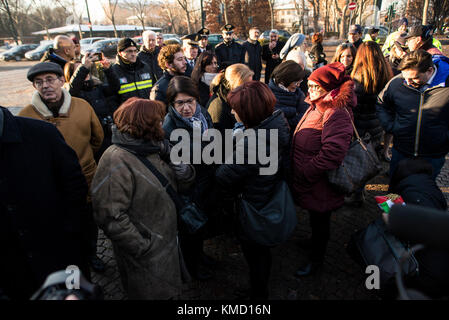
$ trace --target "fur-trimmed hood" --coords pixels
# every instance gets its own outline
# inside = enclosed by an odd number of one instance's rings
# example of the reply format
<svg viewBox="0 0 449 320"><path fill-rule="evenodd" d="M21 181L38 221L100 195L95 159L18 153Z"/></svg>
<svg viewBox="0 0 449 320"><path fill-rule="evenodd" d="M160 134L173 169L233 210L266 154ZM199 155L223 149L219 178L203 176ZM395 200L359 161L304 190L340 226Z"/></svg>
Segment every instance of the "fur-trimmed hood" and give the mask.
<svg viewBox="0 0 449 320"><path fill-rule="evenodd" d="M346 80L340 87L333 90L317 101L312 102L310 99L310 96L307 96L305 102L316 106L323 111L330 108L335 109L346 107L354 108L357 104L357 98L354 89L355 86L353 80Z"/></svg>
<svg viewBox="0 0 449 320"><path fill-rule="evenodd" d="M31 103L35 110L45 119L49 119L54 117L52 112L45 104L42 100L40 95L38 91L37 91L33 94ZM71 96L69 92L64 88L62 88L62 90L64 97L64 101L59 111L59 116L62 117L68 117L69 111L70 111L71 101Z"/></svg>

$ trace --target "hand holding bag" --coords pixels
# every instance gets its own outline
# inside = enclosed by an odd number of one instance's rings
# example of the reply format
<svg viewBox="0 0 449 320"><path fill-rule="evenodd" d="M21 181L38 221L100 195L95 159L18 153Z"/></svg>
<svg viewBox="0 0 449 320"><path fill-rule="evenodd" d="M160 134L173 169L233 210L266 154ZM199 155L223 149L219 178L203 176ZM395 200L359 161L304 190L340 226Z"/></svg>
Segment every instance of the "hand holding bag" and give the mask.
<svg viewBox="0 0 449 320"><path fill-rule="evenodd" d="M329 183L337 188L346 194L350 194L358 190L364 186L366 182L376 176L380 172L382 167L372 144L369 140L369 134L363 139L360 137L347 109L345 109L349 116L357 139L351 143L347 153L342 163L339 168L327 172Z"/></svg>
<svg viewBox="0 0 449 320"><path fill-rule="evenodd" d="M273 246L278 245L286 241L290 236L294 230L297 224L296 208L286 181L281 180L278 184L272 198L262 209L258 210L241 196L239 198L239 218L243 231L245 237L259 244L267 246Z"/></svg>

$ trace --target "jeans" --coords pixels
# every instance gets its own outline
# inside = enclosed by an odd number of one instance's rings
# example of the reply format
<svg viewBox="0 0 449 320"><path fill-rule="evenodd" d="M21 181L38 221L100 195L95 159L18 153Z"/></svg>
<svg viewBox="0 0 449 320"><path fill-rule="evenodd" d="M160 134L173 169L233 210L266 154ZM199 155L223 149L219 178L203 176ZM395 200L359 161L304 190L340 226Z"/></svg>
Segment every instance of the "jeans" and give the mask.
<svg viewBox="0 0 449 320"><path fill-rule="evenodd" d="M390 170L389 172L390 176L390 180L394 173L398 165L401 160L409 158L409 159L413 159L413 157L411 156L407 156L401 153L394 148L392 148L392 158L390 164ZM445 156L438 158L423 157L422 159L426 160L427 161L432 165L433 169L433 179L437 179L436 178L440 172L445 162Z"/></svg>

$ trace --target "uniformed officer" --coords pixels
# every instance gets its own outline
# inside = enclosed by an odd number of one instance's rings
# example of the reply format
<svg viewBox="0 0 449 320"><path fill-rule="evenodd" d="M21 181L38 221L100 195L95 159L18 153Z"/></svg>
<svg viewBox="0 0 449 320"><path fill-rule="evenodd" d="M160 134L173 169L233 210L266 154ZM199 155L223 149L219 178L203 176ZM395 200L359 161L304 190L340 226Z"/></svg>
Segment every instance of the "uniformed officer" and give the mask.
<svg viewBox="0 0 449 320"><path fill-rule="evenodd" d="M210 51L208 52L214 53L214 49L208 42L208 37L210 33L209 29L205 28L203 28L197 32L200 37L199 44L199 54L200 54L205 51Z"/></svg>
<svg viewBox="0 0 449 320"><path fill-rule="evenodd" d="M136 97L145 99L149 99L150 92L154 82L156 82L150 65L142 62L138 56L137 44L131 38L124 38L119 41L117 49L116 63L111 67L118 77L120 82L120 88L118 92L119 100L120 104L124 102L131 97Z"/></svg>
<svg viewBox="0 0 449 320"><path fill-rule="evenodd" d="M243 46L236 42L233 38L234 31L232 30L236 27L230 24L226 24L221 28L224 40L224 41L218 44L215 48L215 53L217 56L219 65L225 64L230 65L238 63L245 63L245 50Z"/></svg>
<svg viewBox="0 0 449 320"><path fill-rule="evenodd" d="M182 47L187 64L187 68L184 75L190 77L196 62L196 60L198 56L199 46L199 42L200 38L199 34L191 34L183 37L180 39L184 42Z"/></svg>

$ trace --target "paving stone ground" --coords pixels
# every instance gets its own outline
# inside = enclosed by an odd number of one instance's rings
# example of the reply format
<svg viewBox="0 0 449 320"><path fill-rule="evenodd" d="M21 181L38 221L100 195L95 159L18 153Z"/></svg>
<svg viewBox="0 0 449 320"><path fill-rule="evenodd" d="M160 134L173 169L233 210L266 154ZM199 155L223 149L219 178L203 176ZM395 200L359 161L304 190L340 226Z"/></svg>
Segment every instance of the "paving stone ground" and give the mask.
<svg viewBox="0 0 449 320"><path fill-rule="evenodd" d="M298 208L297 214L299 223L291 239L282 245L272 249L273 262L270 283L270 299L275 300L379 300L380 297L376 291L370 291L365 288L365 281L367 276L364 271L346 252L346 245L354 232L367 226L371 221L380 216L381 212L375 203L374 196L386 193L388 178L384 173L369 182L366 189L366 200L362 208L355 208L344 206L332 215L331 230L331 237L328 247L323 271L321 275L299 280L293 276L298 266L305 262L306 252L298 247L298 240L307 238L311 234L308 215L305 211ZM214 278L206 282L194 281L183 285L182 299L191 300L235 300L241 297L240 292L248 287L248 268L237 242L233 237L223 235L205 242L205 252L219 261ZM100 257L107 265L107 270L103 275L94 274L93 281L101 285L105 294L105 299L119 300L127 298L122 288L119 275L110 242L101 232L98 242L98 252ZM436 180L443 191L447 200L449 199L448 189L449 183L449 160ZM388 165L384 163L384 172L388 170Z"/></svg>

